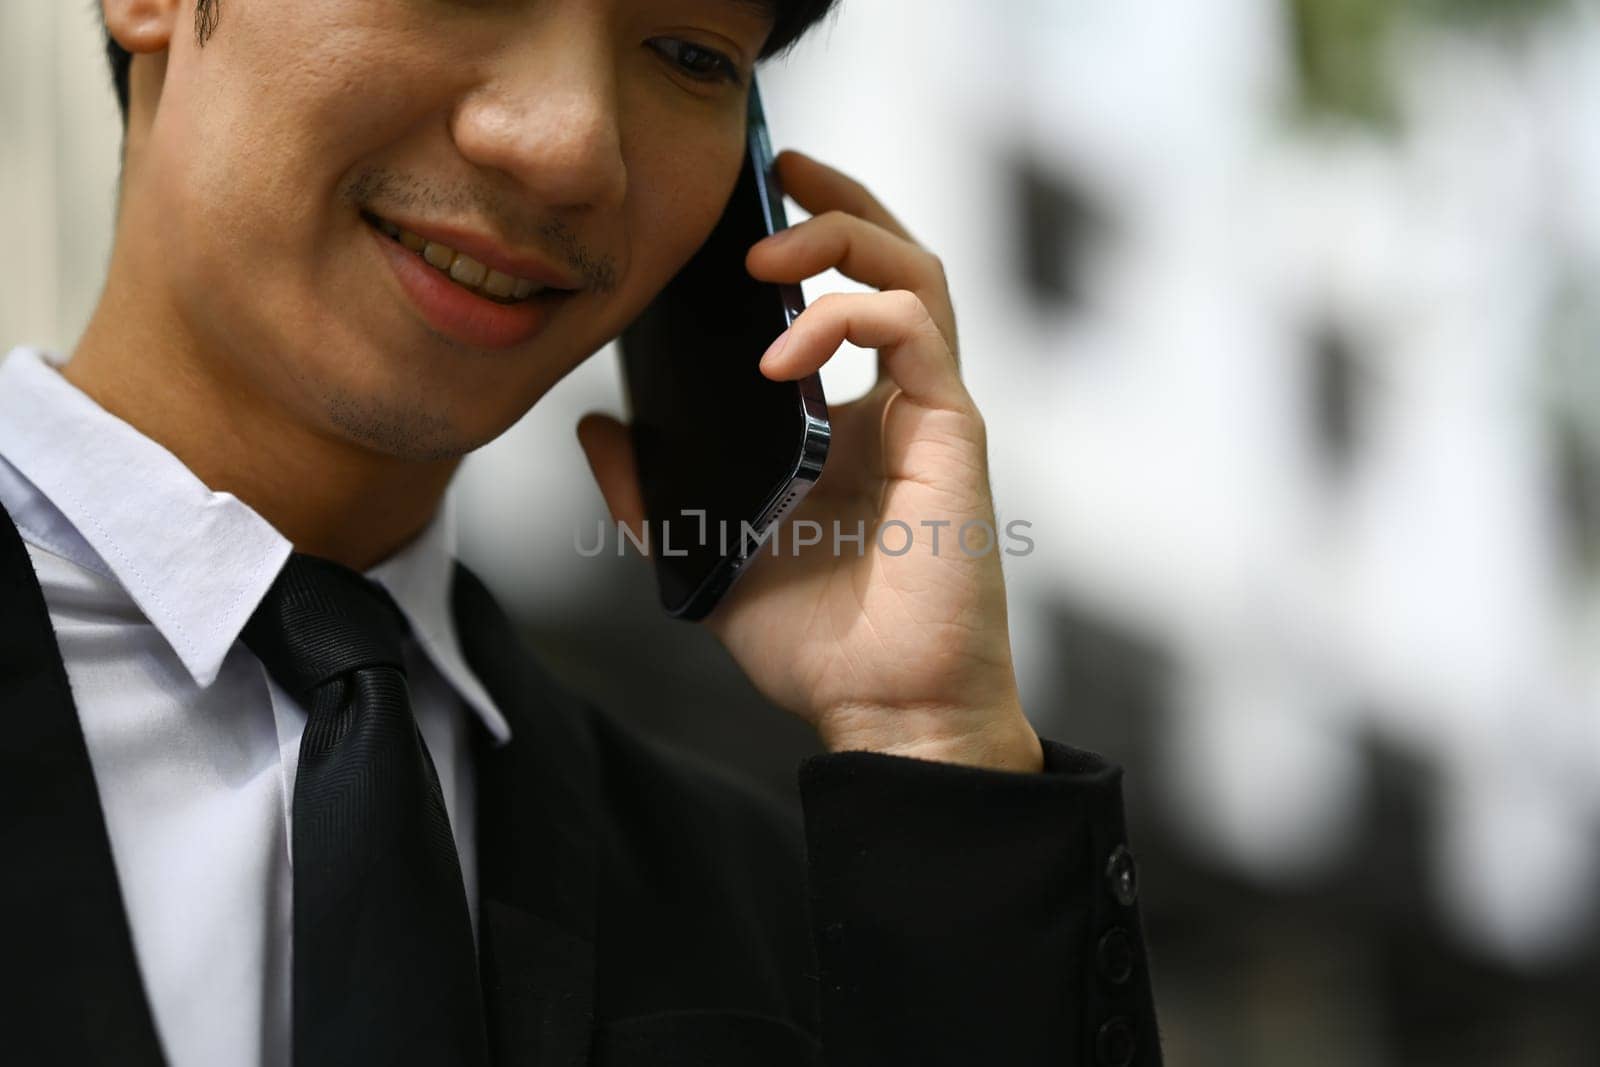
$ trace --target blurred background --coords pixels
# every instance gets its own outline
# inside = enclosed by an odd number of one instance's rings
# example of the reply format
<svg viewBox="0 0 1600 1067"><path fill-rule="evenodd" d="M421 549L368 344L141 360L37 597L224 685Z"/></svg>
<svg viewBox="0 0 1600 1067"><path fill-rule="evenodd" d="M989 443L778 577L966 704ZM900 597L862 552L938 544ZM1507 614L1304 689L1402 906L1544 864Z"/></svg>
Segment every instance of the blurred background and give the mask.
<svg viewBox="0 0 1600 1067"><path fill-rule="evenodd" d="M1600 331L1600 5L1586 0L844 0L840 13L762 77L775 138L852 171L945 260L957 300L966 374L988 417L1000 518L1030 521L1037 550L1007 561L1015 645L1026 703L1041 733L1124 762L1168 1058L1173 1065L1593 1065L1600 1057ZM635 556L580 559L574 544L605 514L572 432L584 410L621 408L615 353L602 351L464 469L458 488L464 554L504 596L557 672L645 729L734 765L793 804L795 763L816 741L753 693L707 634L659 616L649 568ZM91 2L4 0L0 24L0 343L71 349L97 296L109 245L118 127ZM871 357L847 351L824 376L835 399L865 390ZM828 275L806 286L810 297L852 284Z"/></svg>

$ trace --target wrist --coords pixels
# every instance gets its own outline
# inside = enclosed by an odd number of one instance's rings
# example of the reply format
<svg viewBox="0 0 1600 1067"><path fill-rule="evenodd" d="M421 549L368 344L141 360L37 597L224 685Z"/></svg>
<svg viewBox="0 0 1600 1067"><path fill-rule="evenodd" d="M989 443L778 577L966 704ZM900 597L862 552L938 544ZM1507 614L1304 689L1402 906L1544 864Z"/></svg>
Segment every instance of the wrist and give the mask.
<svg viewBox="0 0 1600 1067"><path fill-rule="evenodd" d="M833 717L831 727L818 727L823 742L828 751L866 751L988 769L1037 774L1043 770L1043 747L1017 702L1009 701L998 708L904 707L853 707Z"/></svg>

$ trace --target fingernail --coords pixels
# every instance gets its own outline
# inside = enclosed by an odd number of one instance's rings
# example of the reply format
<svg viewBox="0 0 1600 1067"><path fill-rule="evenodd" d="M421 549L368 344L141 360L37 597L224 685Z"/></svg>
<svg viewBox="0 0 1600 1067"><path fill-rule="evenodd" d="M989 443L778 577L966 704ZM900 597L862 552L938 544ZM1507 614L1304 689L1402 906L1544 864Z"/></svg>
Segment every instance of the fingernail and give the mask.
<svg viewBox="0 0 1600 1067"><path fill-rule="evenodd" d="M760 365L762 369L768 368L773 360L780 354L785 347L790 335L791 330L786 330L779 335L769 347L760 360Z"/></svg>

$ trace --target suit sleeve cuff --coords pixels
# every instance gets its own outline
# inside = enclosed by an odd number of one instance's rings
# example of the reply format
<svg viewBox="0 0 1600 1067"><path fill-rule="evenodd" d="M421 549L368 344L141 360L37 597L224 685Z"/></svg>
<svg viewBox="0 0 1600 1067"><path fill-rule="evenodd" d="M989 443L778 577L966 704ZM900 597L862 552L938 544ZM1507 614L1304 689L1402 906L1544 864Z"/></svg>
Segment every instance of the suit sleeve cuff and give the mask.
<svg viewBox="0 0 1600 1067"><path fill-rule="evenodd" d="M820 970L823 1041L830 1067L881 1062L1146 1065L1160 1062L1137 900L1137 876L1126 840L1119 768L1096 756L1045 739L1042 774L990 770L869 752L842 752L813 756L802 763L799 776L807 845L810 903Z"/></svg>

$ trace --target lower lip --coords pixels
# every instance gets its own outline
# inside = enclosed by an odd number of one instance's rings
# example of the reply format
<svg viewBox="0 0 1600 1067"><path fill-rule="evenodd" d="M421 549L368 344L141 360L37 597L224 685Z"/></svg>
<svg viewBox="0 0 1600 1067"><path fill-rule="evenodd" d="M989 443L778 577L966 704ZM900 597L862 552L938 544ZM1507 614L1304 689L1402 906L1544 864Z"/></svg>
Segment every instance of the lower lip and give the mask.
<svg viewBox="0 0 1600 1067"><path fill-rule="evenodd" d="M528 342L541 332L559 300L570 294L565 291L547 291L515 305L499 304L479 296L458 285L419 256L367 224L367 229L389 262L401 287L425 321L433 330L461 344L486 349L503 350Z"/></svg>

